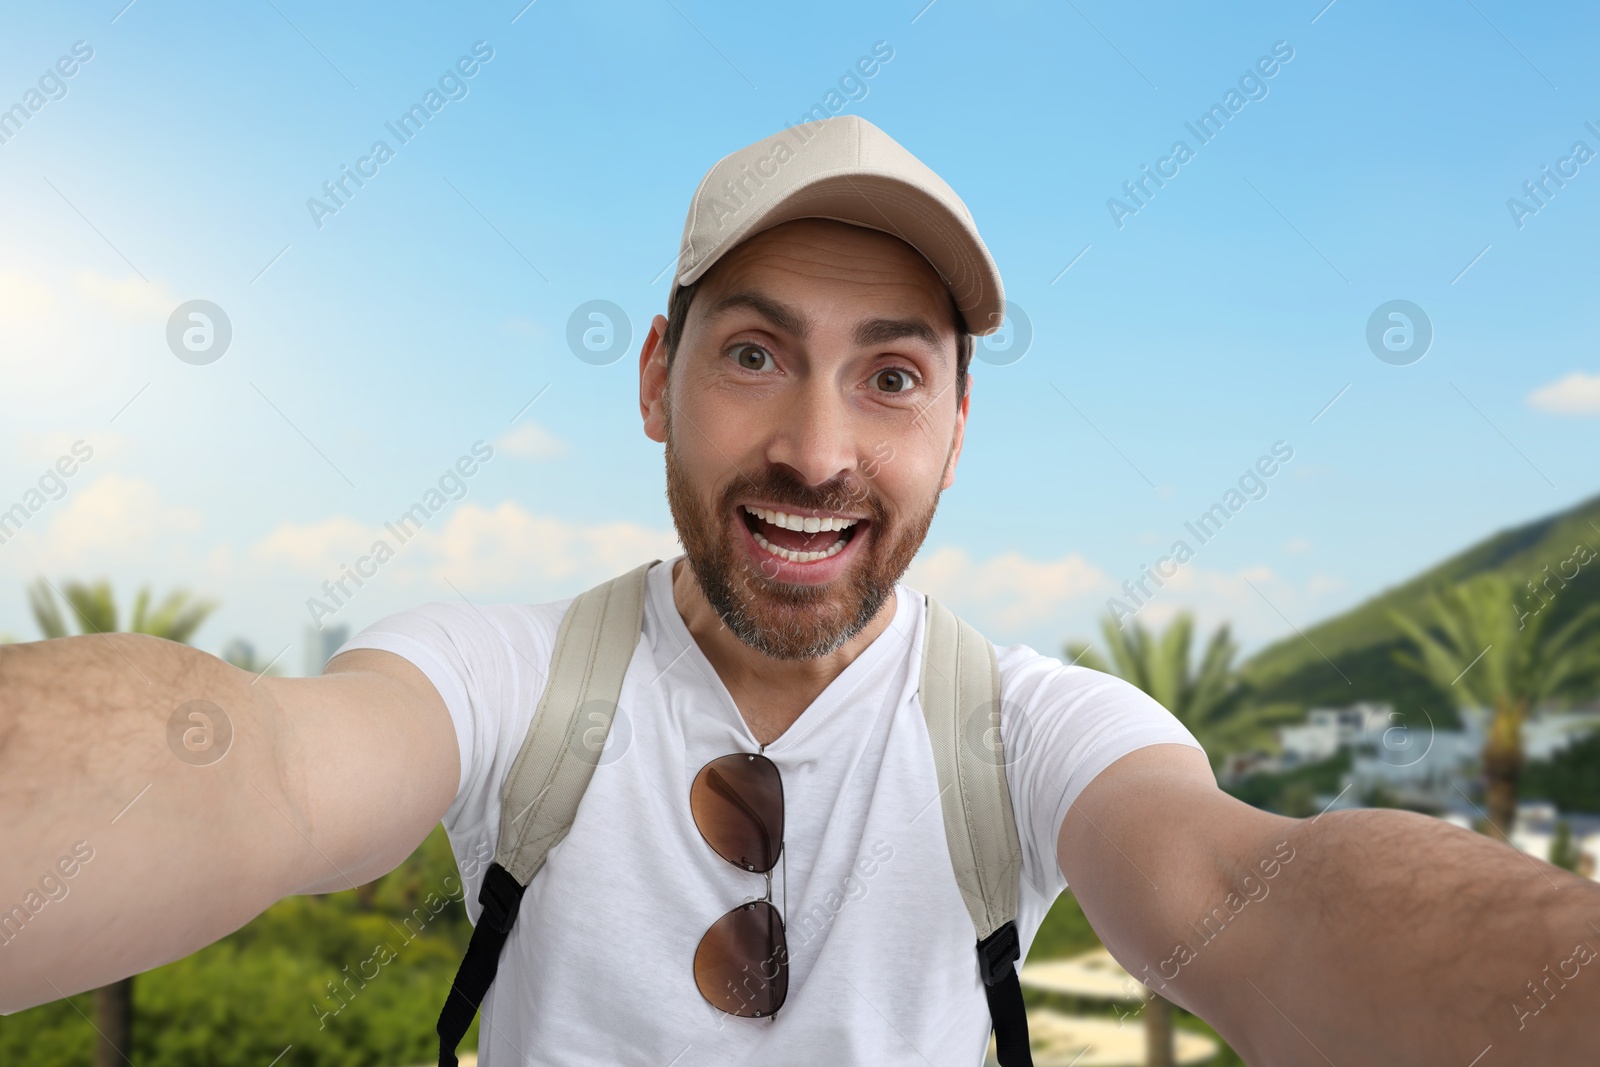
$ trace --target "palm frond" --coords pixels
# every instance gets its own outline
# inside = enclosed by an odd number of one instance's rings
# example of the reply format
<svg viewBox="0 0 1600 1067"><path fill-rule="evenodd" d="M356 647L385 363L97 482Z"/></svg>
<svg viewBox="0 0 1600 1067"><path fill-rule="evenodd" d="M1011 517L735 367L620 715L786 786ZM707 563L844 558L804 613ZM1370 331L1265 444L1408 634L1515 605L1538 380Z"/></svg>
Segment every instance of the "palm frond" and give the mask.
<svg viewBox="0 0 1600 1067"><path fill-rule="evenodd" d="M1600 620L1600 605L1590 605L1554 632L1547 633L1545 613L1519 620L1511 581L1503 576L1489 573L1431 595L1418 610L1410 613L1390 612L1390 618L1412 647L1397 650L1394 660L1448 692L1459 693L1458 702L1496 709L1537 705L1571 686L1600 672L1600 652L1594 633L1596 620Z"/></svg>
<svg viewBox="0 0 1600 1067"><path fill-rule="evenodd" d="M1195 620L1191 613L1182 612L1158 635L1136 621L1119 627L1110 615L1101 619L1101 630L1109 662L1085 642L1069 642L1067 653L1081 664L1115 674L1148 694L1181 721L1212 754L1231 750L1234 744L1264 744L1270 737L1272 726L1283 717L1280 710L1275 718L1235 720L1243 693L1238 683L1234 662L1238 649L1226 624L1211 635L1196 663L1194 653Z"/></svg>
<svg viewBox="0 0 1600 1067"><path fill-rule="evenodd" d="M137 633L148 633L146 625L150 596L150 588L146 586L141 588L136 597L129 625L129 631Z"/></svg>
<svg viewBox="0 0 1600 1067"><path fill-rule="evenodd" d="M109 580L102 579L93 583L71 581L63 583L63 595L73 611L81 633L100 633L115 632L118 628L114 596Z"/></svg>
<svg viewBox="0 0 1600 1067"><path fill-rule="evenodd" d="M153 612L140 611L130 629L134 632L147 634L186 644L194 633L217 606L213 601L194 599L189 591L180 589L170 593ZM149 591L145 589L140 592L139 604L141 609L148 603Z"/></svg>
<svg viewBox="0 0 1600 1067"><path fill-rule="evenodd" d="M53 588L45 578L40 577L28 587L27 591L31 612L43 636L48 639L67 636L69 632L55 597Z"/></svg>
<svg viewBox="0 0 1600 1067"><path fill-rule="evenodd" d="M1078 641L1071 641L1065 646L1066 664L1080 666L1105 673L1112 673L1109 666L1103 657L1088 642Z"/></svg>
<svg viewBox="0 0 1600 1067"><path fill-rule="evenodd" d="M61 595L70 610L70 618L63 614L50 582L41 577L28 587L28 598L35 621L46 638L68 636L70 622L78 632L86 634L115 632L119 630L114 594L110 582L104 579L91 583L71 581L62 583ZM152 610L150 589L146 586L137 593L127 631L160 637L186 644L217 606L214 601L195 598L190 592L182 589L174 590Z"/></svg>
<svg viewBox="0 0 1600 1067"><path fill-rule="evenodd" d="M1600 603L1590 603L1546 639L1544 649L1545 670L1540 676L1538 699L1547 699L1574 688L1594 688L1600 681Z"/></svg>

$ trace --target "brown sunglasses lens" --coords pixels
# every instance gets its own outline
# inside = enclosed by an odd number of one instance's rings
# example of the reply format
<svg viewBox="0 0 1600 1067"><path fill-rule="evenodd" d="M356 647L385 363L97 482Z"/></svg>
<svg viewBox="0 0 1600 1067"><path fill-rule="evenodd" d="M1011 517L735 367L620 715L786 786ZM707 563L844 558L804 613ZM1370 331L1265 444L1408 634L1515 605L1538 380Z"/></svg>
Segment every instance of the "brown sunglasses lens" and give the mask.
<svg viewBox="0 0 1600 1067"><path fill-rule="evenodd" d="M726 913L705 933L696 951L694 963L695 981L704 998L724 1012L747 1018L767 1018L778 1010L786 1000L788 971L786 939L777 909L767 901L754 901Z"/></svg>
<svg viewBox="0 0 1600 1067"><path fill-rule="evenodd" d="M784 831L784 809L781 777L775 764L762 754L734 753L711 761L699 772L692 785L690 799L693 818L704 839L721 857L747 870L764 874L776 865Z"/></svg>

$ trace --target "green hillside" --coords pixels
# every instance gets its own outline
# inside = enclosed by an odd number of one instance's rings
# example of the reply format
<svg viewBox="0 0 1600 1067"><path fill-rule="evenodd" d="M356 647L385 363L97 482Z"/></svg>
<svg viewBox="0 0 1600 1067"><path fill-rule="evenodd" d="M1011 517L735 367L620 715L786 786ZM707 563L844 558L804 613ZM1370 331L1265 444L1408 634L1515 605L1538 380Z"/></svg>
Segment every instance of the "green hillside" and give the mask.
<svg viewBox="0 0 1600 1067"><path fill-rule="evenodd" d="M1359 700L1392 701L1398 710L1426 709L1438 726L1455 723L1454 705L1440 690L1397 665L1392 656L1403 641L1388 617L1389 610L1415 611L1429 592L1486 573L1497 572L1511 579L1522 595L1508 610L1550 612L1548 624L1559 625L1587 604L1600 600L1600 495L1565 511L1495 534L1400 585L1383 592L1355 608L1304 630L1309 643L1296 633L1260 651L1242 664L1241 672L1261 703L1288 703L1305 707L1346 705ZM1531 581L1543 601L1526 585Z"/></svg>

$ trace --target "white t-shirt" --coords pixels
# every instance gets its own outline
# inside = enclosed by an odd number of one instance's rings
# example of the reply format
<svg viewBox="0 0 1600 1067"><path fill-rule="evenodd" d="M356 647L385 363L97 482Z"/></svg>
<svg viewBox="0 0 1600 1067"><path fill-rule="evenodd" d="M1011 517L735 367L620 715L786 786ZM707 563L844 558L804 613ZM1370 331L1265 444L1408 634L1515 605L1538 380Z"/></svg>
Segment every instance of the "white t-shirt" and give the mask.
<svg viewBox="0 0 1600 1067"><path fill-rule="evenodd" d="M785 799L785 860L774 873L773 899L786 920L790 972L787 1001L772 1020L726 1016L701 997L692 975L693 952L709 926L735 905L765 895L765 879L724 861L704 842L688 810L690 784L702 766L716 757L759 748L722 682L686 628L672 598L670 559L650 571L642 637L629 666L612 731L571 829L527 889L483 1008L480 1065L761 1065L982 1063L992 1027L975 953L976 934L955 881L941 814L931 746L917 698L925 597L898 584L894 620L765 751L781 771ZM539 605L429 604L381 619L342 647L389 650L413 663L432 680L452 715L461 753L461 783L443 821L463 872L468 913L477 922L477 893L498 837L501 785L520 748L546 680L555 634L570 599ZM1023 854L1018 923L1024 954L1065 881L1056 861L1056 836L1069 805L1099 772L1127 752L1156 743L1199 744L1169 711L1125 681L1015 645L996 650L1002 679L1002 736L1008 740L1008 777Z"/></svg>

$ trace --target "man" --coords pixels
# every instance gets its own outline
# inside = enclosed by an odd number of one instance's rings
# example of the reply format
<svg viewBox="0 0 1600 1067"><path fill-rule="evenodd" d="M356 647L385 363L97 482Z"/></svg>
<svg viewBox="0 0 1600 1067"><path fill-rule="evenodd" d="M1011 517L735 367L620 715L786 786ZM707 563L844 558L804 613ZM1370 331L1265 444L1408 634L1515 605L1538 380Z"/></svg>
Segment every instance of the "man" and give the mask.
<svg viewBox="0 0 1600 1067"><path fill-rule="evenodd" d="M572 828L528 887L483 1010L482 1063L979 1063L991 1024L938 810L939 788L916 695L924 597L899 582L956 472L971 400L971 333L994 329L1004 311L1000 278L963 204L939 178L870 123L842 117L790 130L723 159L695 192L667 317L655 317L640 353L640 407L646 434L665 445L668 499L685 554L650 570L642 631L610 734ZM1251 1064L1499 1064L1592 1062L1600 991L1600 888L1487 839L1411 813L1361 810L1296 821L1260 812L1219 792L1201 748L1171 715L1125 682L1016 646L998 649L1006 768L1023 855L1018 919L1024 950L1067 881L1113 956L1156 992L1208 1019ZM320 678L259 681L201 652L133 634L72 638L0 649L0 814L7 836L0 905L14 900L80 836L95 848L66 907L44 912L0 951L0 1008L10 1012L174 960L232 931L284 895L346 889L394 868L442 817L474 899L502 820L498 793L532 721L567 601L531 606L430 605L384 619L349 642ZM773 1019L727 1015L697 989L690 959L710 923L768 889L787 926L789 995ZM759 752L781 773L786 824L773 883L712 851L690 808L691 783L711 759ZM166 749L171 709L194 699L223 707L235 732L228 758L200 774ZM113 828L105 818L150 783ZM1027 522L1026 500L997 522Z"/></svg>

